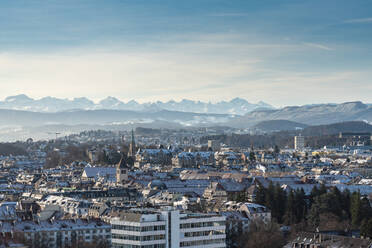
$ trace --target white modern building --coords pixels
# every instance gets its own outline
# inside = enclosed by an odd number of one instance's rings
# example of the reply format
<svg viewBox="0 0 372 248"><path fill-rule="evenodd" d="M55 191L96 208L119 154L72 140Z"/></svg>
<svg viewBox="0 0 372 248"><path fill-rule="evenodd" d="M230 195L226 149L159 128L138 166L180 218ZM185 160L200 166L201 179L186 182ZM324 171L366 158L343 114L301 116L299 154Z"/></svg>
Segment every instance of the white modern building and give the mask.
<svg viewBox="0 0 372 248"><path fill-rule="evenodd" d="M295 136L294 139L294 146L295 150L303 150L305 147L305 141L304 136L298 135L300 136Z"/></svg>
<svg viewBox="0 0 372 248"><path fill-rule="evenodd" d="M227 217L215 214L209 214L181 213L182 212L170 208L161 210L147 209L133 209L120 215L111 219L112 231L112 248L177 248L181 247L200 248L221 248L226 247L226 236L225 232L226 218Z"/></svg>

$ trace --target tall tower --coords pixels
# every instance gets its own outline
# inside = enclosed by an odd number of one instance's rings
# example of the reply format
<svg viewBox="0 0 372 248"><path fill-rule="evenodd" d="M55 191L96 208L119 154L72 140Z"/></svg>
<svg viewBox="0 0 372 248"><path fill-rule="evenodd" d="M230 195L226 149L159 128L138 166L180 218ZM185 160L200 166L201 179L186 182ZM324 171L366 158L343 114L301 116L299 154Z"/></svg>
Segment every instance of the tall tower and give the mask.
<svg viewBox="0 0 372 248"><path fill-rule="evenodd" d="M294 139L294 146L295 150L303 150L305 147L305 140L303 136L301 136L301 133L299 136L295 136Z"/></svg>
<svg viewBox="0 0 372 248"><path fill-rule="evenodd" d="M119 163L117 164L116 169L116 182L119 184L124 182L122 181L127 181L128 179L128 172L129 168L126 162L124 157L122 156Z"/></svg>
<svg viewBox="0 0 372 248"><path fill-rule="evenodd" d="M133 161L135 160L136 150L135 142L134 133L133 129L132 128L131 137L131 142L129 148L128 157L130 157L134 160Z"/></svg>

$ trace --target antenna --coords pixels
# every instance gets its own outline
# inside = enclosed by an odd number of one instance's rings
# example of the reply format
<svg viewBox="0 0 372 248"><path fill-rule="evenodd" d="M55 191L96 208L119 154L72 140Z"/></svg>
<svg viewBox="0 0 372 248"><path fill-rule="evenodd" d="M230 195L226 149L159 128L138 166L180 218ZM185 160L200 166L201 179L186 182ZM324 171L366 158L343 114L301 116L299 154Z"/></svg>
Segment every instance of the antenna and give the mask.
<svg viewBox="0 0 372 248"><path fill-rule="evenodd" d="M59 132L53 132L55 133L51 132L46 132L49 134L55 134L55 138L56 136L55 140L57 140L59 134L62 134Z"/></svg>

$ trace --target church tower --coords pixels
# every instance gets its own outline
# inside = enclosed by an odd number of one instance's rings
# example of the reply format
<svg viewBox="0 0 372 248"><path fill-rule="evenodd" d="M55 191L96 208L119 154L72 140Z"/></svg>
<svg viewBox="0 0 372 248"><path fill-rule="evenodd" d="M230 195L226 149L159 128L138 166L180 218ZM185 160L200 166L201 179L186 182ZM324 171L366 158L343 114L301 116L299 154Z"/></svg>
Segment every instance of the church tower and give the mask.
<svg viewBox="0 0 372 248"><path fill-rule="evenodd" d="M118 183L118 184L128 180L128 174L129 168L125 160L124 156L122 156L119 162L116 167L116 183Z"/></svg>
<svg viewBox="0 0 372 248"><path fill-rule="evenodd" d="M134 132L132 128L131 137L131 142L129 148L128 157L130 157L134 160L132 161L135 161L136 149L134 134Z"/></svg>

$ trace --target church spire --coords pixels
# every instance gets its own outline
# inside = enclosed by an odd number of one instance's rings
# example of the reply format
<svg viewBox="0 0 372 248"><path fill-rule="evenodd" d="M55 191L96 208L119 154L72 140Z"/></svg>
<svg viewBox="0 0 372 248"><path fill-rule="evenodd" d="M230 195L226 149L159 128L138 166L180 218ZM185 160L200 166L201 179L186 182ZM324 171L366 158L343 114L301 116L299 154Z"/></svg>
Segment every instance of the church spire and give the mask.
<svg viewBox="0 0 372 248"><path fill-rule="evenodd" d="M130 144L128 156L133 158L134 159L135 159L136 149L134 134L134 130L132 128L131 137L131 142Z"/></svg>

